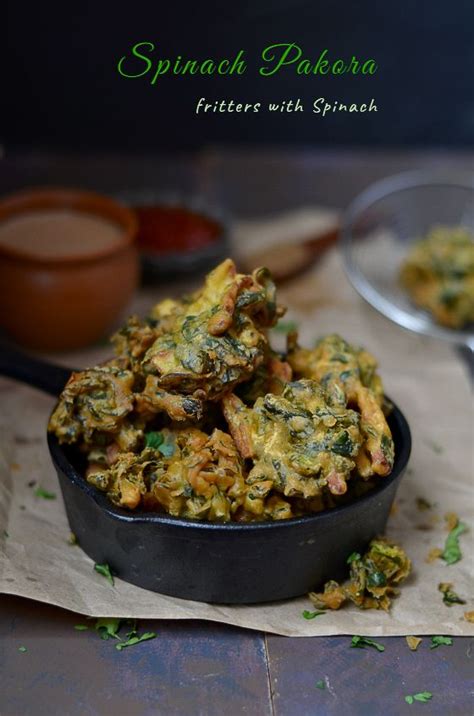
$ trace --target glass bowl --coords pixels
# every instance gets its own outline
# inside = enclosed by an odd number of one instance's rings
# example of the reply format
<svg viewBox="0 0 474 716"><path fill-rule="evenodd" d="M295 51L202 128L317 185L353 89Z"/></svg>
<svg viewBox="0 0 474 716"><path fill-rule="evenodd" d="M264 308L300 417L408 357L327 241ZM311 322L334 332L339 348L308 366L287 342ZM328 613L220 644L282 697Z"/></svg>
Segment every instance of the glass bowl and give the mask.
<svg viewBox="0 0 474 716"><path fill-rule="evenodd" d="M342 245L347 274L352 284L361 296L378 311L399 325L410 330L474 349L474 324L470 324L462 329L450 329L437 324L428 312L415 306L399 282L400 266L412 243L426 235L428 231L437 225L454 226L462 225L474 232L474 174L431 170L404 173L387 178L372 185L356 198L347 211L343 222Z"/></svg>

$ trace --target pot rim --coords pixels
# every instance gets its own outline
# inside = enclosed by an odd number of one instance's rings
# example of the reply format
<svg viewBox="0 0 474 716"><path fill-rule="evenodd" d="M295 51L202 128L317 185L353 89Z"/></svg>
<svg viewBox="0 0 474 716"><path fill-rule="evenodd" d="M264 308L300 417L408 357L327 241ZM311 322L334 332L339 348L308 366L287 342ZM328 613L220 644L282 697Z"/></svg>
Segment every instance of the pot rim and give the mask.
<svg viewBox="0 0 474 716"><path fill-rule="evenodd" d="M138 220L133 210L105 195L92 191L79 189L71 187L50 186L28 188L0 197L0 223L13 217L29 211L55 209L69 209L84 214L93 215L109 221L120 227L122 234L119 242L115 245L85 254L73 254L59 257L43 256L9 246L0 246L0 255L30 263L43 265L63 265L68 266L74 264L92 262L118 254L127 249L134 243L138 230Z"/></svg>

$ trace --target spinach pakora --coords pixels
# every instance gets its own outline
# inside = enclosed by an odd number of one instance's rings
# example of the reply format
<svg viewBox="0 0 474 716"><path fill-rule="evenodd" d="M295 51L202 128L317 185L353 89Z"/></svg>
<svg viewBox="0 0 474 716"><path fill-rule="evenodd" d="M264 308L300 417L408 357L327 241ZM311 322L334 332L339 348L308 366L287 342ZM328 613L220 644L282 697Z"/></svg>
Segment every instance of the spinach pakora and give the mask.
<svg viewBox="0 0 474 716"><path fill-rule="evenodd" d="M402 548L385 538L376 538L371 541L365 554L354 553L347 558L350 565L350 577L348 583L340 584L333 580L326 583L322 593L311 592L308 596L316 608L336 610L349 600L362 609L382 609L388 612L392 596L396 594L398 585L408 576L411 570L411 562Z"/></svg>
<svg viewBox="0 0 474 716"><path fill-rule="evenodd" d="M251 274L239 274L230 258L210 272L201 290L180 299L166 299L155 306L143 321L133 316L112 339L116 355L105 364L72 374L51 417L49 427L61 443L75 444L87 457L86 481L105 493L112 503L124 509L159 511L186 518L223 521L279 520L327 509L372 488L374 480L389 474L393 464L393 444L384 413L383 389L373 357L362 349L355 349L338 336L326 336L312 351L298 347L296 334L289 336L287 354L279 354L269 345L269 332L286 310L277 304L274 284L267 269L258 269Z"/></svg>
<svg viewBox="0 0 474 716"><path fill-rule="evenodd" d="M297 337L294 332L288 336L288 360L295 375L316 380L325 388L330 404L337 404L342 402L358 411L361 417L360 426L363 437L363 444L356 456L357 470L362 477L368 478L374 474L387 475L393 467L394 451L392 436L383 411L384 403L383 389L380 377L376 372L377 364L372 355L363 349L356 348L336 334L323 337L312 350L298 347Z"/></svg>
<svg viewBox="0 0 474 716"><path fill-rule="evenodd" d="M474 321L474 235L462 227L453 228L441 226L431 230L425 238L415 243L411 249L401 267L400 276L401 283L417 306L430 312L438 323L449 328L460 328Z"/></svg>

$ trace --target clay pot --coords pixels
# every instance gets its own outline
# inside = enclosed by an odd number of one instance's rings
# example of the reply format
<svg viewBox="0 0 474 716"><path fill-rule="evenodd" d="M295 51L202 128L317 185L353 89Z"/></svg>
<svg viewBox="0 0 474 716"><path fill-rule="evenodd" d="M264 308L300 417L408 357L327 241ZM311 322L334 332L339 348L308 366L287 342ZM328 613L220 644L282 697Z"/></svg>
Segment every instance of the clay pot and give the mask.
<svg viewBox="0 0 474 716"><path fill-rule="evenodd" d="M0 199L0 222L26 211L42 209L66 209L94 214L119 226L122 230L121 240L112 245L84 254L50 258L24 253L12 247L0 246L0 324L18 343L28 347L49 350L60 350L80 348L97 341L111 328L130 300L137 286L139 273L138 257L134 242L137 231L137 221L134 213L111 199L95 193L72 189L49 188L23 191Z"/></svg>

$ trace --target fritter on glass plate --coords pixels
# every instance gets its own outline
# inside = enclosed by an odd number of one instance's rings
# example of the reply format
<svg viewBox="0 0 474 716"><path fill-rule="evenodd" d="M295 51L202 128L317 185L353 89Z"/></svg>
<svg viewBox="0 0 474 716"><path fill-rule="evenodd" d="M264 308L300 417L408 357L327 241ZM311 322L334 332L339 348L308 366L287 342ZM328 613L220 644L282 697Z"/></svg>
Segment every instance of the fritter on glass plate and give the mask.
<svg viewBox="0 0 474 716"><path fill-rule="evenodd" d="M461 328L474 320L474 234L461 226L453 228L440 226L431 230L426 238L414 244L402 265L400 273L400 281L416 305L430 312L438 323L450 328Z"/></svg>

